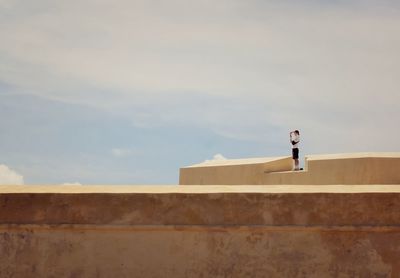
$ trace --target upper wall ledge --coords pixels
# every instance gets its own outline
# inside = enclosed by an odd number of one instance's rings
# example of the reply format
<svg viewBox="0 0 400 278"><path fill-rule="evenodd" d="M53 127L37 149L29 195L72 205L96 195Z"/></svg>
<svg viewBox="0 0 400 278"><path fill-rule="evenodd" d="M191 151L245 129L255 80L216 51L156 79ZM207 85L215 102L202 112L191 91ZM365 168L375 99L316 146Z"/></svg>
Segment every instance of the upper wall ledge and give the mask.
<svg viewBox="0 0 400 278"><path fill-rule="evenodd" d="M344 159L365 158L400 158L400 152L361 152L359 153L348 153L330 154L305 155L306 160L319 160L340 159Z"/></svg>
<svg viewBox="0 0 400 278"><path fill-rule="evenodd" d="M400 185L391 185L387 184L385 185L294 185L259 185L227 186L221 185L199 186L170 186L166 185L158 186L145 186L141 185L121 186L106 186L84 185L80 186L54 185L55 186L48 185L44 186L34 185L25 186L17 185L0 186L0 195L3 194L207 194L230 193L262 193L266 194L305 193L400 193Z"/></svg>

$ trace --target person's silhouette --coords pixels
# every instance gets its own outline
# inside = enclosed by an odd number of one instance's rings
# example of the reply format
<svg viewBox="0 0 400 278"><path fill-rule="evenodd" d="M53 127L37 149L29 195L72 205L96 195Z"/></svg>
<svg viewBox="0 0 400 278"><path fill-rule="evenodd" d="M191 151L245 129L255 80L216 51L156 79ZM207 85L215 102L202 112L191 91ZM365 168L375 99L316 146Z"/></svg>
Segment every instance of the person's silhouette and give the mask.
<svg viewBox="0 0 400 278"><path fill-rule="evenodd" d="M290 141L292 145L292 157L294 161L294 169L295 171L300 170L299 165L299 150L300 134L298 130L296 130L290 132Z"/></svg>

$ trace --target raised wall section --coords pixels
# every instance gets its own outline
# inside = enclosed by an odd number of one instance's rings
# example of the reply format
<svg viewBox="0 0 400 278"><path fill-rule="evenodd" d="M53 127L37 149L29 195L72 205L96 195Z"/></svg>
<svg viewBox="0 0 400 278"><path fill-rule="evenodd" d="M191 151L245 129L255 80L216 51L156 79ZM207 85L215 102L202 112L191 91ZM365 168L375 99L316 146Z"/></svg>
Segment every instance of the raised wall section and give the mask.
<svg viewBox="0 0 400 278"><path fill-rule="evenodd" d="M316 185L331 184L400 184L400 153L358 153L354 154L312 155L306 156L305 171L269 171L262 165L251 164L243 165L236 165L236 169L224 169L224 175L221 175L222 169L217 165L208 167L207 172L201 165L196 165L186 168L181 168L181 177L190 174L190 178L181 178L180 184L185 185L210 185L227 184L232 185L243 184L268 185L291 184ZM241 172L252 173L245 175L243 179L230 178L232 177L241 176ZM191 172L185 172L187 169L191 169Z"/></svg>
<svg viewBox="0 0 400 278"><path fill-rule="evenodd" d="M178 186L116 187L72 186L48 187L0 186L0 277L343 277L400 277L400 186L392 185L348 186L251 186Z"/></svg>
<svg viewBox="0 0 400 278"><path fill-rule="evenodd" d="M261 180L263 180L265 173L284 171L288 171L292 169L293 165L292 157L284 157L259 158L241 159L235 159L211 161L198 164L186 167L180 169L180 177L179 184L184 185L211 185L209 184L221 185L225 184L230 185L259 184Z"/></svg>

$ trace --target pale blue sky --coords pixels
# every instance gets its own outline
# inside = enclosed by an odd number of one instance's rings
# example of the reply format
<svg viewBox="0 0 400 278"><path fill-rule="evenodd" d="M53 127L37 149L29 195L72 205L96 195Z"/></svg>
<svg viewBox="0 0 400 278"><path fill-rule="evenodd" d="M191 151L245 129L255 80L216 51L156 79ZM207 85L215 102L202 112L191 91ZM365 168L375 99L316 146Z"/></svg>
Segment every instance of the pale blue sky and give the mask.
<svg viewBox="0 0 400 278"><path fill-rule="evenodd" d="M371 151L399 151L400 87L400 5L395 1L127 1L82 0L78 1L18 1L0 0L0 155L0 162L22 175L26 184L58 184L72 182L87 184L173 184L178 182L179 167L201 162L218 154L231 158L289 155L288 131L299 128L302 137L301 154Z"/></svg>

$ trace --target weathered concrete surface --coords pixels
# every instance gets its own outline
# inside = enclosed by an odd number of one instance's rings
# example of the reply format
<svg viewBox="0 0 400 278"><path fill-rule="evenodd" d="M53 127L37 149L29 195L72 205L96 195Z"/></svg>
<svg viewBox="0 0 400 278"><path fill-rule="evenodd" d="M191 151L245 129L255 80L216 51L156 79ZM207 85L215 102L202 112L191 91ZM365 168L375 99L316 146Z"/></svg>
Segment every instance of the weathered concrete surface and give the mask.
<svg viewBox="0 0 400 278"><path fill-rule="evenodd" d="M115 227L106 228L101 226L85 227L74 226L66 227L50 227L20 226L16 229L0 226L1 255L0 277L188 277L348 277L399 277L400 269L400 236L399 229L357 229L353 230L292 227L277 228L251 227L238 228L234 227L211 228L207 227Z"/></svg>
<svg viewBox="0 0 400 278"><path fill-rule="evenodd" d="M134 186L121 188L109 186L106 192L105 187L88 186L60 186L57 193L57 187L30 187L27 194L21 186L8 187L0 186L0 224L73 224L134 225L293 225L394 225L400 224L400 212L393 208L400 208L400 185L370 185L365 192L366 186L303 186L298 189L294 186L278 187L252 186L211 186L207 187L197 186L184 187L174 186L147 186L137 190ZM117 193L112 193L114 189Z"/></svg>
<svg viewBox="0 0 400 278"><path fill-rule="evenodd" d="M185 185L211 185L220 184L239 185L243 184L266 185L292 184L313 185L346 184L400 184L400 153L355 153L351 154L312 155L306 156L305 171L288 171L284 172L268 171L265 167L254 164L236 165L235 169L228 169L221 173L220 166L201 167L201 164L181 169L181 175L180 184ZM240 176L244 178L236 178Z"/></svg>
<svg viewBox="0 0 400 278"><path fill-rule="evenodd" d="M323 186L200 186L114 187L74 186L50 187L0 186L0 277L400 277L400 185L336 186Z"/></svg>
<svg viewBox="0 0 400 278"><path fill-rule="evenodd" d="M291 157L284 157L257 158L245 159L233 159L209 161L194 165L182 168L180 170L179 184L184 185L193 185L197 184L201 185L220 184L240 185L247 184L258 184L263 178L265 173L281 171L290 171L293 167L293 162Z"/></svg>

